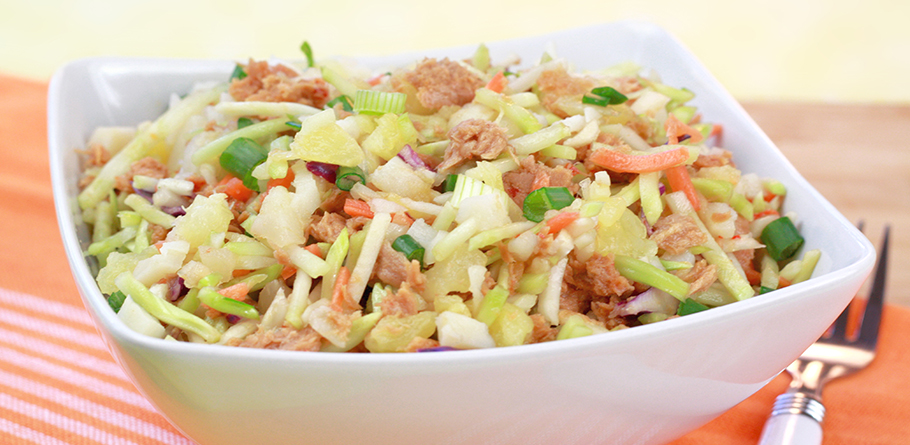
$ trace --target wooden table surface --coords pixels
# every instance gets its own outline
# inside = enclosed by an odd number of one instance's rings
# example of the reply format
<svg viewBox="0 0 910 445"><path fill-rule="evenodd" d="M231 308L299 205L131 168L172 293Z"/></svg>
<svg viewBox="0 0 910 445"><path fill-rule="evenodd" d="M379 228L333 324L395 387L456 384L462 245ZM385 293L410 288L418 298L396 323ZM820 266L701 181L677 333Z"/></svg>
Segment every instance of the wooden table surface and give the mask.
<svg viewBox="0 0 910 445"><path fill-rule="evenodd" d="M889 272L885 301L910 307L910 261L902 255L910 250L910 105L877 105L802 103L773 103L755 102L742 104L746 110L805 178L850 221L864 220L867 235L876 247L880 239L882 226L889 222L891 226L891 248L888 267Z"/></svg>

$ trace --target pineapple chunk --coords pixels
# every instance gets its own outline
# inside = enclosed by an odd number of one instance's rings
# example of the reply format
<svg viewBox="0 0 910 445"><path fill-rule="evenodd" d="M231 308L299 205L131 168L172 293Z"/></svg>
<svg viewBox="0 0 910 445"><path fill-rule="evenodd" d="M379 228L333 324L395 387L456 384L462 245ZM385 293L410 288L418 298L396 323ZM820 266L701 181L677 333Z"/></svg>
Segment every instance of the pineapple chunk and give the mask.
<svg viewBox="0 0 910 445"><path fill-rule="evenodd" d="M158 253L158 251L155 247L151 246L141 251L133 253L129 252L126 253L112 252L109 255L105 266L99 270L97 277L98 286L102 293L109 294L119 290L113 281L123 272L132 271L141 260L144 260Z"/></svg>
<svg viewBox="0 0 910 445"><path fill-rule="evenodd" d="M433 301L436 297L456 292L468 292L470 288L470 280L468 272L469 267L477 265L485 267L487 257L479 249L469 250L466 243L460 246L449 256L445 259L436 263L433 267L426 272L427 284L427 290L423 296L429 301Z"/></svg>
<svg viewBox="0 0 910 445"><path fill-rule="evenodd" d="M315 161L346 166L356 166L364 161L364 154L362 149L350 135L335 122L334 110L328 109L302 120L301 129L290 144L291 156L307 161Z"/></svg>
<svg viewBox="0 0 910 445"><path fill-rule="evenodd" d="M447 311L471 317L472 316L471 311L460 296L456 295L444 295L437 297L434 301L434 308L436 312L441 314Z"/></svg>
<svg viewBox="0 0 910 445"><path fill-rule="evenodd" d="M198 194L193 202L186 210L186 214L176 219L174 223L174 227L168 237L169 242L174 235L177 239L184 240L190 243L190 253L198 247L209 242L213 233L222 233L227 232L229 224L233 218L233 214L228 206L225 193L216 193L207 197Z"/></svg>
<svg viewBox="0 0 910 445"><path fill-rule="evenodd" d="M512 346L524 344L530 336L534 326L533 322L529 315L522 309L510 303L505 303L500 310L500 313L490 326L489 331L497 346Z"/></svg>
<svg viewBox="0 0 910 445"><path fill-rule="evenodd" d="M388 112L376 120L377 127L363 142L363 148L379 156L385 160L388 160L396 156L401 149L407 144L414 144L417 139L417 132L410 120L406 114L399 116Z"/></svg>
<svg viewBox="0 0 910 445"><path fill-rule="evenodd" d="M370 182L382 191L392 193L399 196L419 201L428 202L440 194L432 189L433 182L431 177L419 174L411 167L398 157L393 158L375 170L370 177Z"/></svg>
<svg viewBox="0 0 910 445"><path fill-rule="evenodd" d="M387 316L382 318L364 339L364 345L371 352L404 352L406 347L416 338L429 338L436 330L436 312L426 311L405 317Z"/></svg>
<svg viewBox="0 0 910 445"><path fill-rule="evenodd" d="M609 225L603 225L603 218L598 221L596 242L598 254L605 255L610 253L638 258L656 255L657 247L655 242L647 238L647 232L640 219L628 209L624 209L616 222Z"/></svg>
<svg viewBox="0 0 910 445"><path fill-rule="evenodd" d="M278 186L271 189L265 199L263 199L260 211L249 230L256 237L266 240L273 249L281 249L286 246L303 244L306 240L304 230L307 226L311 215L301 211L296 194L288 191L284 186ZM305 210L312 212L311 208Z"/></svg>

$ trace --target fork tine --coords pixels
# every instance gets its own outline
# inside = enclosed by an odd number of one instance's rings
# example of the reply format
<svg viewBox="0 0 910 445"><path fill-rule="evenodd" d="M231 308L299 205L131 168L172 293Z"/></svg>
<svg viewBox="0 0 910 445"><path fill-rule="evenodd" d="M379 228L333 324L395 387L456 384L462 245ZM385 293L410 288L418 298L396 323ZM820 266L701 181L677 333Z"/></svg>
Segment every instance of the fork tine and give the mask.
<svg viewBox="0 0 910 445"><path fill-rule="evenodd" d="M853 305L853 300L851 300L846 307L840 314L832 325L829 332L829 337L831 340L838 339L842 339L846 340L848 334L847 330L850 317L851 309Z"/></svg>
<svg viewBox="0 0 910 445"><path fill-rule="evenodd" d="M879 255L870 292L866 304L866 308L862 318L859 335L857 341L872 347L876 344L883 304L885 283L886 279L889 250L890 226L885 225L883 236L879 250Z"/></svg>

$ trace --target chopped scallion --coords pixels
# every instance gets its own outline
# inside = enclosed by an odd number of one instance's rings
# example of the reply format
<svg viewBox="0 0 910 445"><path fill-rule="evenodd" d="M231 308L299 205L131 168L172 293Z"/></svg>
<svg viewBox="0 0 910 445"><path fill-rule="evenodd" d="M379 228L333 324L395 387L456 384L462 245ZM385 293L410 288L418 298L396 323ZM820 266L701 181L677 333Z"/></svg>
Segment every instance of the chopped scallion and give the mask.
<svg viewBox="0 0 910 445"><path fill-rule="evenodd" d="M446 178L444 185L444 192L454 192L458 179L458 175L454 174L449 174Z"/></svg>
<svg viewBox="0 0 910 445"><path fill-rule="evenodd" d="M299 121L288 121L284 124L298 131L301 129L302 125Z"/></svg>
<svg viewBox="0 0 910 445"><path fill-rule="evenodd" d="M804 239L788 217L781 217L768 224L763 230L761 236L762 243L766 245L768 254L777 261L785 260L793 256L803 243Z"/></svg>
<svg viewBox="0 0 910 445"><path fill-rule="evenodd" d="M112 293L107 299L109 306L113 309L115 313L118 313L123 303L127 296L122 292L118 290Z"/></svg>
<svg viewBox="0 0 910 445"><path fill-rule="evenodd" d="M341 95L337 97L326 103L326 108L334 108L334 105L341 104L344 111L350 112L354 111L352 99L346 95Z"/></svg>
<svg viewBox="0 0 910 445"><path fill-rule="evenodd" d="M234 69L230 77L231 82L235 79L240 80L244 79L247 75L243 68L240 64L236 64Z"/></svg>
<svg viewBox="0 0 910 445"><path fill-rule="evenodd" d="M315 64L313 54L310 44L306 41L304 41L299 49L303 52L307 59L307 66L312 68Z"/></svg>
<svg viewBox="0 0 910 445"><path fill-rule="evenodd" d="M336 186L343 191L350 191L356 183L366 184L366 173L358 166L351 167L343 166L339 166L336 175Z"/></svg>
<svg viewBox="0 0 910 445"><path fill-rule="evenodd" d="M403 93L366 90L357 90L355 94L354 103L354 112L362 114L382 115L387 113L400 114L404 112L407 95Z"/></svg>
<svg viewBox="0 0 910 445"><path fill-rule="evenodd" d="M536 222L543 221L545 212L552 209L561 209L569 205L574 201L574 197L567 187L543 187L531 192L525 199L523 205L523 213L526 219Z"/></svg>
<svg viewBox="0 0 910 445"><path fill-rule="evenodd" d="M231 143L220 156L220 164L224 169L240 178L245 186L251 190L255 191L259 191L258 180L251 175L254 168L267 159L268 155L267 151L251 139L242 137L234 140Z"/></svg>
<svg viewBox="0 0 910 445"><path fill-rule="evenodd" d="M677 315L682 316L688 315L694 313L703 311L709 309L709 307L694 300L690 298L686 298L685 300L681 302L679 306L677 311Z"/></svg>
<svg viewBox="0 0 910 445"><path fill-rule="evenodd" d="M421 245L410 235L405 234L398 237L392 244L393 249L404 254L408 261L418 260L422 266L425 253L425 248Z"/></svg>
<svg viewBox="0 0 910 445"><path fill-rule="evenodd" d="M237 121L237 128L240 129L248 126L253 124L253 120L247 117L239 117Z"/></svg>
<svg viewBox="0 0 910 445"><path fill-rule="evenodd" d="M582 101L584 104L588 104L602 106L622 104L628 100L626 96L609 86L606 86L592 89L588 95L583 96Z"/></svg>

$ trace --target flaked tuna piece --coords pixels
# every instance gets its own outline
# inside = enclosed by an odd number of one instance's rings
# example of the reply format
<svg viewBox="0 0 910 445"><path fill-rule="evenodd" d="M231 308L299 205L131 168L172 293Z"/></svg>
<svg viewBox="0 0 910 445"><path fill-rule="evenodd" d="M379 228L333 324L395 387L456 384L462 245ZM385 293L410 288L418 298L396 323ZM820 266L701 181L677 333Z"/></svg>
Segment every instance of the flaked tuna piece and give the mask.
<svg viewBox="0 0 910 445"><path fill-rule="evenodd" d="M518 169L503 174L503 181L504 189L520 208L523 204L525 199L530 192L540 187L567 187L573 194L577 192L578 186L571 181L575 172L563 166L550 167L536 161L531 155L521 160Z"/></svg>
<svg viewBox="0 0 910 445"><path fill-rule="evenodd" d="M495 123L479 119L469 119L461 122L450 130L447 136L450 142L445 151L443 162L436 168L440 171L444 171L456 166L470 159L483 160L491 160L495 159L508 148L508 138L504 129Z"/></svg>
<svg viewBox="0 0 910 445"><path fill-rule="evenodd" d="M679 254L684 252L689 248L700 245L708 241L707 235L702 231L691 217L684 215L672 214L658 220L654 225L654 231L649 238L656 243L659 248L670 254Z"/></svg>
<svg viewBox="0 0 910 445"><path fill-rule="evenodd" d="M291 102L304 104L321 109L329 99L329 85L322 78L304 78L291 68L279 64L272 66L266 61L255 61L251 59L245 67L246 77L242 79L234 79L229 88L229 93L235 100L242 101Z"/></svg>
<svg viewBox="0 0 910 445"><path fill-rule="evenodd" d="M478 76L459 64L446 58L440 61L432 58L427 58L420 62L413 70L406 73L402 76L403 80L413 86L417 92L416 96L421 105L427 109L434 110L451 105L461 106L473 100L475 90L483 86L483 82Z"/></svg>

